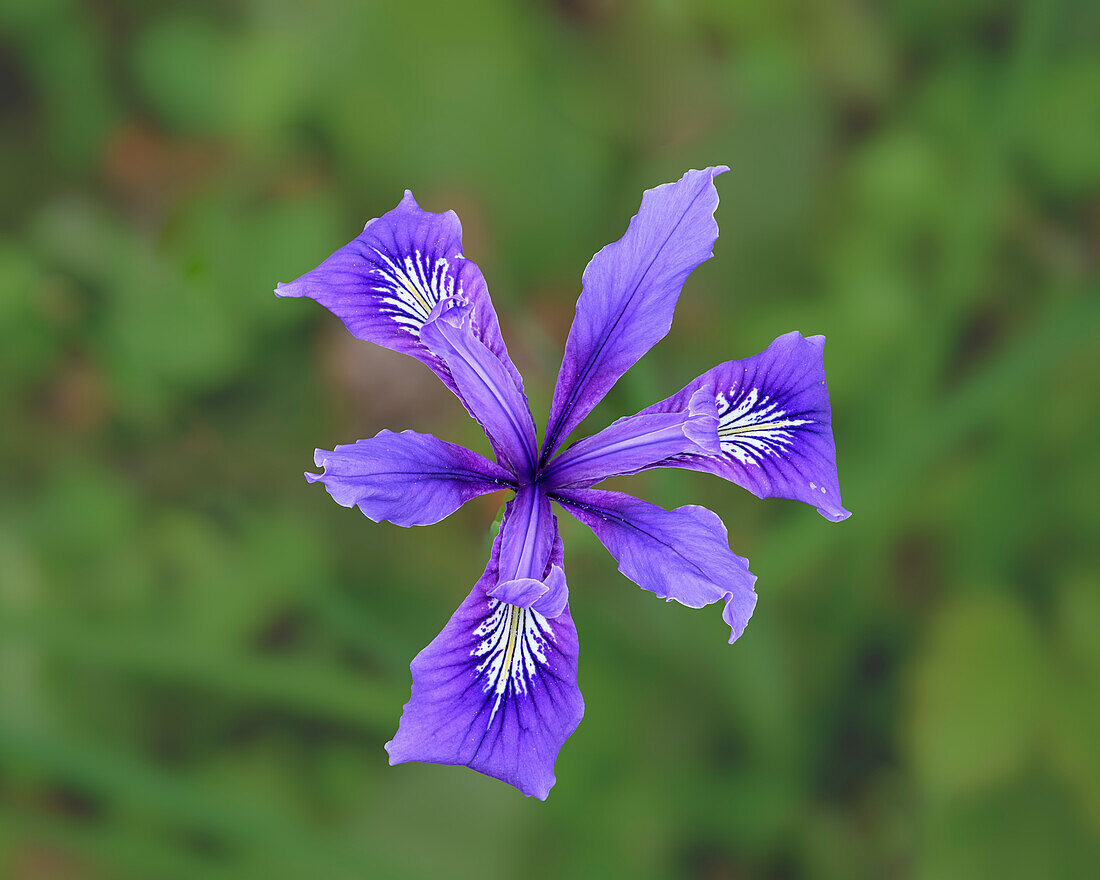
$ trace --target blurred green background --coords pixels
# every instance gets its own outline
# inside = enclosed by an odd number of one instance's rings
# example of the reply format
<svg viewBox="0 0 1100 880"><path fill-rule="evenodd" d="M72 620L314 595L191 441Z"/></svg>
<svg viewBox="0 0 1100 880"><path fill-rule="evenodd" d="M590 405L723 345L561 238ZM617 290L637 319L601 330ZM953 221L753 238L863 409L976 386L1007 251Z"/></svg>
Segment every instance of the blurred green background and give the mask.
<svg viewBox="0 0 1100 880"><path fill-rule="evenodd" d="M468 0L464 2L6 0L1 3L0 280L0 876L14 880L327 878L1081 878L1100 863L1100 563L1097 558L1100 174L1100 6L1093 2L834 2L743 4L697 0ZM409 690L408 660L435 635L482 570L498 496L482 499L431 530L375 526L302 480L314 449L408 426L488 451L483 437L423 366L354 339L315 303L276 300L272 288L312 267L411 189L428 210L457 209L466 227L465 252L482 265L541 425L586 260L623 231L644 189L706 164L723 163L717 256L689 279L671 335L616 387L588 424L595 427L670 394L715 362L756 353L782 332L824 333L847 523L689 472L655 472L622 483L664 506L701 502L719 513L760 579L758 612L740 643L727 647L719 614L666 605L628 583L586 529L563 520L587 716L558 759L558 785L544 805L463 768L387 764L384 750Z"/></svg>

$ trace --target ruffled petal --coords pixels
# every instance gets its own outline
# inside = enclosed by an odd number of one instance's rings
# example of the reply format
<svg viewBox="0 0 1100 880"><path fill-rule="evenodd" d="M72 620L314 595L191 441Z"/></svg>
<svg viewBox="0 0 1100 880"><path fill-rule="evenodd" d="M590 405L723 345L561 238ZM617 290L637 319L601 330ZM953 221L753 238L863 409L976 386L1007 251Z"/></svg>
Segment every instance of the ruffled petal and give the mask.
<svg viewBox="0 0 1100 880"><path fill-rule="evenodd" d="M798 500L814 506L823 517L837 522L851 515L841 504L829 398L823 362L824 336L804 337L795 331L778 337L764 352L743 360L726 362L699 377L675 395L647 409L642 414L677 412L703 388L715 395L718 407L720 455L684 454L662 463L713 473L739 484L761 498L777 497Z"/></svg>
<svg viewBox="0 0 1100 880"><path fill-rule="evenodd" d="M452 390L453 385L445 370L420 342L420 333L437 303L456 295L472 304L477 337L499 358L517 385L523 382L508 355L485 280L477 265L463 256L461 223L453 210L440 214L423 211L408 190L398 206L381 217L368 222L361 234L318 266L292 282L277 285L276 295L313 298L339 317L354 336L412 356L429 365Z"/></svg>
<svg viewBox="0 0 1100 880"><path fill-rule="evenodd" d="M541 479L548 491L567 486L584 487L591 486L611 476L632 474L654 466L674 456L693 453L707 455L717 454L720 450L717 428L718 420L715 396L706 389L701 389L688 400L687 408L681 412L646 413L620 419L603 431L577 442L552 460Z"/></svg>
<svg viewBox="0 0 1100 880"><path fill-rule="evenodd" d="M374 522L388 521L401 526L427 525L439 522L474 497L516 485L514 479L508 471L481 455L430 435L407 431L399 433L384 430L374 437L338 447L333 451L318 449L315 455L316 466L324 468L323 474L306 473L307 481L322 483L335 501L345 507L356 506Z"/></svg>
<svg viewBox="0 0 1100 880"><path fill-rule="evenodd" d="M571 489L555 493L552 497L570 513L592 530L618 563L620 572L640 586L669 601L674 600L692 608L700 608L720 600L724 602L723 618L731 629L730 644L741 635L755 607L756 595L753 588L756 578L749 570L747 560L730 551L726 528L717 515L703 507L691 505L669 510L623 493L590 489Z"/></svg>
<svg viewBox="0 0 1100 880"><path fill-rule="evenodd" d="M559 749L580 723L585 705L577 684L578 636L567 606L551 619L532 608L516 607L487 594L499 580L501 536L497 536L486 572L438 636L411 663L413 686L395 737L386 746L392 764L414 761L462 765L515 786L524 794L544 800L555 781L554 766ZM563 553L560 538L555 538L550 565L562 569Z"/></svg>
<svg viewBox="0 0 1100 880"><path fill-rule="evenodd" d="M422 329L422 343L446 366L457 394L470 414L483 428L500 460L518 476L529 479L534 472L537 450L534 422L522 386L513 381L505 366L476 335L474 306L453 298L437 305Z"/></svg>
<svg viewBox="0 0 1100 880"><path fill-rule="evenodd" d="M721 166L687 172L680 180L644 192L639 210L622 238L598 251L584 271L582 291L568 338L552 402L542 456L544 464L618 379L669 331L681 287L695 267L710 258L719 231L713 215L719 200L712 180L728 168Z"/></svg>

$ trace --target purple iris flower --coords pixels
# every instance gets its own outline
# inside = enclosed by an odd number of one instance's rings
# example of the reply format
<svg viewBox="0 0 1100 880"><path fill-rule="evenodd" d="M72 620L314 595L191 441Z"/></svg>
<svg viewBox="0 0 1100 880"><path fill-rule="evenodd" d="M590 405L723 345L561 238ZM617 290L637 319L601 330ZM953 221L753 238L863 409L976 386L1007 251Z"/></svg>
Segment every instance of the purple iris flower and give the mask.
<svg viewBox="0 0 1100 880"><path fill-rule="evenodd" d="M728 361L703 374L666 399L560 451L565 440L627 370L668 333L682 286L694 268L711 257L717 234L715 177L728 169L720 166L688 172L678 181L647 191L624 236L595 255L587 266L541 447L520 376L508 354L482 272L462 252L460 219L453 213L424 212L408 191L395 209L367 224L361 235L298 280L277 286L278 296L312 297L340 318L354 336L411 355L435 373L484 429L497 461L426 434L383 430L375 437L315 453L323 474L306 474L344 507L358 506L369 519L407 526L437 523L475 496L512 488L485 572L439 635L411 662L412 690L395 736L386 746L391 764L415 761L465 765L544 800L553 784L555 756L582 719L583 700L577 684L578 638L569 610L563 551L551 500L590 528L617 561L620 571L642 588L695 609L721 601L731 643L744 631L757 599L747 561L730 550L725 526L714 512L692 505L669 510L620 492L591 488L606 478L665 466L710 471L761 496L807 501L830 521L846 519L839 492L821 336L783 335L754 358Z"/></svg>

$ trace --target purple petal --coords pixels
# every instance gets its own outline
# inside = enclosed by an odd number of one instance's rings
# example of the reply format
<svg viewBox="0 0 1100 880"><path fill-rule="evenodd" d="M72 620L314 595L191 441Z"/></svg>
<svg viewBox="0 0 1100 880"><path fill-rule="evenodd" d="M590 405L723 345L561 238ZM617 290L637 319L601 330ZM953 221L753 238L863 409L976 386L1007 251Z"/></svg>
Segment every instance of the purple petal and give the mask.
<svg viewBox="0 0 1100 880"><path fill-rule="evenodd" d="M422 329L422 342L446 367L453 380L456 392L466 408L484 429L499 458L519 476L530 476L534 469L537 446L534 423L522 387L513 380L506 367L475 334L476 314L470 304L463 303L456 298L439 303Z"/></svg>
<svg viewBox="0 0 1100 880"><path fill-rule="evenodd" d="M712 180L728 168L721 166L687 172L680 180L644 192L639 211L620 240L603 248L587 265L553 398L542 458L544 464L618 379L669 331L682 286L693 269L710 257L719 230L713 216L719 200Z"/></svg>
<svg viewBox="0 0 1100 880"><path fill-rule="evenodd" d="M548 498L540 485L526 485L518 489L515 499L506 506L500 532L500 547L497 584L490 589L489 595L521 607L534 607L546 616L554 617L564 608L567 598L564 571L552 563L552 554L558 540L557 524Z"/></svg>
<svg viewBox="0 0 1100 880"><path fill-rule="evenodd" d="M521 578L541 578L546 569L557 535L556 523L549 500L539 486L530 484L519 488L515 497L506 507L500 530L501 546L499 567L502 580Z"/></svg>
<svg viewBox="0 0 1100 880"><path fill-rule="evenodd" d="M454 211L439 214L423 211L408 190L398 206L381 217L368 222L360 235L316 267L292 282L279 284L275 291L278 296L311 297L338 316L354 336L419 358L451 386L450 378L420 342L420 331L437 303L455 294L473 304L478 337L503 363L518 385L523 381L508 356L484 278L477 265L462 255L462 229Z"/></svg>
<svg viewBox="0 0 1100 880"><path fill-rule="evenodd" d="M306 473L309 482L320 481L335 501L345 507L357 506L374 522L387 521L403 526L434 524L448 516L471 498L515 485L512 475L495 463L476 453L430 435L407 431L399 433L383 430L373 438L338 446L332 451L317 449L315 456L316 465L325 469L323 474Z"/></svg>
<svg viewBox="0 0 1100 880"><path fill-rule="evenodd" d="M484 575L441 632L411 663L413 686L394 739L385 745L392 764L416 761L463 765L515 786L526 795L544 799L555 782L554 763L561 746L579 724L585 707L577 683L578 643L576 630L567 607L551 620L533 609L518 608L487 595L497 580L501 539L498 535ZM563 556L561 540L556 538L551 556L552 565L561 568Z"/></svg>
<svg viewBox="0 0 1100 880"><path fill-rule="evenodd" d="M737 483L761 498L778 497L802 501L816 507L820 514L831 521L845 520L850 514L841 504L829 399L823 363L824 336L803 337L795 331L778 337L763 353L740 361L729 361L703 374L675 395L643 411L643 414L678 411L703 388L715 394L718 402L721 455L684 455L664 463L710 472Z"/></svg>
<svg viewBox="0 0 1100 880"><path fill-rule="evenodd" d="M620 419L596 435L579 441L554 459L543 474L542 481L547 490L568 486L588 487L610 476L631 474L656 465L673 456L684 454L716 454L720 451L717 430L718 421L715 397L705 388L688 400L687 409L681 412L646 413Z"/></svg>
<svg viewBox="0 0 1100 880"><path fill-rule="evenodd" d="M553 564L544 581L531 578L522 578L500 582L488 592L489 596L522 608L532 608L548 618L557 617L565 609L568 598L568 592L564 569Z"/></svg>
<svg viewBox="0 0 1100 880"><path fill-rule="evenodd" d="M749 572L747 560L730 551L726 528L717 515L703 507L688 505L670 511L623 493L590 489L569 489L554 494L554 498L570 513L590 528L618 562L620 572L647 591L693 608L700 608L720 600L725 602L723 617L731 628L730 644L742 634L757 601L753 588L756 578Z"/></svg>
<svg viewBox="0 0 1100 880"><path fill-rule="evenodd" d="M568 590L564 570L559 564L552 564L549 572L544 579L544 583L547 589L531 606L533 610L548 618L553 619L559 616L566 610L568 601Z"/></svg>

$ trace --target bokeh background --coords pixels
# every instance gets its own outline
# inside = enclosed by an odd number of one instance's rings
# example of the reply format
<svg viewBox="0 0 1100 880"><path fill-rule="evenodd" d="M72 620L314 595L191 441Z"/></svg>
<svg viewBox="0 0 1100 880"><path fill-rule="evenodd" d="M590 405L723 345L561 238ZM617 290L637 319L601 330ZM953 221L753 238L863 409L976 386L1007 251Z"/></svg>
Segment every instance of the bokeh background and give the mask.
<svg viewBox="0 0 1100 880"><path fill-rule="evenodd" d="M698 0L466 0L462 2L7 0L0 5L0 425L0 876L17 880L234 880L324 878L1085 878L1100 865L1100 626L1097 240L1100 226L1100 6L1090 2L976 0L743 4ZM627 582L589 532L563 520L588 715L557 761L558 785L544 804L463 768L387 764L384 750L409 689L408 660L436 634L482 570L499 497L483 498L431 530L373 525L301 479L315 449L407 426L488 450L458 405L417 362L357 341L315 303L275 299L272 287L309 269L411 189L429 210L457 209L466 226L465 252L482 265L541 424L587 258L623 232L643 189L722 162L717 256L689 279L671 335L622 381L587 424L593 427L662 398L717 361L756 353L782 332L824 333L847 522L834 526L796 503L765 501L704 474L657 471L622 484L666 506L702 502L719 513L760 579L758 612L740 643L727 647L720 615L666 605Z"/></svg>

